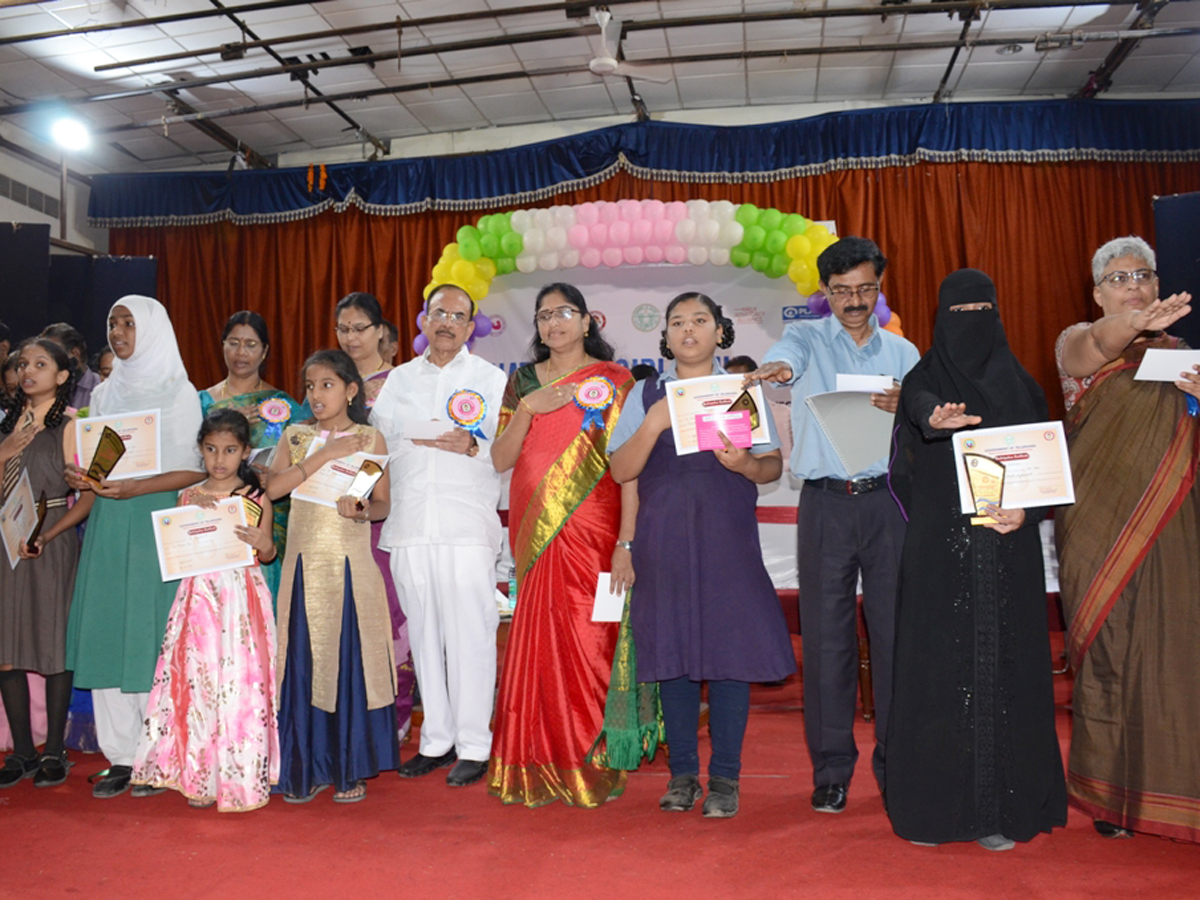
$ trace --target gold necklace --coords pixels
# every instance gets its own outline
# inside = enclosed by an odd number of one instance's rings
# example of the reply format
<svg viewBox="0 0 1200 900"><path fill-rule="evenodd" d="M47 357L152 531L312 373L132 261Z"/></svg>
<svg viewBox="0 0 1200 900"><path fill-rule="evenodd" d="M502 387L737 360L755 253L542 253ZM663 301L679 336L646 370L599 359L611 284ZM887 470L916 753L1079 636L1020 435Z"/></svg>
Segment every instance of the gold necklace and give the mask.
<svg viewBox="0 0 1200 900"><path fill-rule="evenodd" d="M222 381L221 390L222 399L228 399L230 395L228 385L228 377ZM254 393L260 390L263 384L261 376L259 374L256 384L252 390L244 393Z"/></svg>
<svg viewBox="0 0 1200 900"><path fill-rule="evenodd" d="M548 358L546 362L546 372L551 382L567 376L577 371L592 362L589 356L585 353L584 360L579 364L570 370L555 375L551 360Z"/></svg>

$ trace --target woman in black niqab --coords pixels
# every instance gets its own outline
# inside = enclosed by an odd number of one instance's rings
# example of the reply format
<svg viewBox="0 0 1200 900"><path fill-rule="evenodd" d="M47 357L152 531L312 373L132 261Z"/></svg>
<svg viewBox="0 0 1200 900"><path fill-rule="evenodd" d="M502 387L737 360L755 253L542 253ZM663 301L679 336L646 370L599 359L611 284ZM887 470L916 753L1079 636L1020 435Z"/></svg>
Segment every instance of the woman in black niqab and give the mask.
<svg viewBox="0 0 1200 900"><path fill-rule="evenodd" d="M968 268L947 276L941 287L932 348L903 380L889 476L908 521L901 563L892 705L886 766L886 800L895 833L911 841L930 844L976 840L989 849L1004 849L1066 822L1065 782L1056 733L1041 547L1037 527L1044 510L994 510L995 525L974 525L960 510L951 434L962 428L1004 426L1043 421L1049 416L1043 392L1010 351L998 313L995 288L987 274Z"/></svg>

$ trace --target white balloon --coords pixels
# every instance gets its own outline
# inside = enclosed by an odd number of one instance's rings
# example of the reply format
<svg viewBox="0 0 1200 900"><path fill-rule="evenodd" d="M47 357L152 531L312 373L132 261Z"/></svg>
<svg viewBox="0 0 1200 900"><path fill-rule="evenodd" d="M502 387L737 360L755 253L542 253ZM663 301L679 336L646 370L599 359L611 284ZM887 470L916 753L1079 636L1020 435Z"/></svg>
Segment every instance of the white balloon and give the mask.
<svg viewBox="0 0 1200 900"><path fill-rule="evenodd" d="M524 242L524 251L531 254L536 255L542 253L545 248L545 237L544 233L540 228L532 227L526 231L523 236Z"/></svg>
<svg viewBox="0 0 1200 900"><path fill-rule="evenodd" d="M709 261L709 252L704 246L693 246L688 248L687 254L689 262L694 265L702 265Z"/></svg>
<svg viewBox="0 0 1200 900"><path fill-rule="evenodd" d="M544 231L555 224L554 216L550 209L540 208L534 211L534 223L536 227Z"/></svg>
<svg viewBox="0 0 1200 900"><path fill-rule="evenodd" d="M693 199L686 202L688 209L688 217L698 222L710 217L710 202L704 199Z"/></svg>
<svg viewBox="0 0 1200 900"><path fill-rule="evenodd" d="M710 217L722 223L733 220L736 213L736 208L734 204L727 200L721 200L710 203L709 212Z"/></svg>
<svg viewBox="0 0 1200 900"><path fill-rule="evenodd" d="M553 208L552 210L556 224L564 230L569 230L576 222L576 214L573 207L564 205L560 205Z"/></svg>
<svg viewBox="0 0 1200 900"><path fill-rule="evenodd" d="M691 219L682 219L675 225L675 234L678 242L686 246L692 242L696 235L696 222Z"/></svg>
<svg viewBox="0 0 1200 900"><path fill-rule="evenodd" d="M699 243L709 246L716 245L719 240L721 229L720 223L711 218L705 218L697 223L697 239Z"/></svg>
<svg viewBox="0 0 1200 900"><path fill-rule="evenodd" d="M547 250L556 251L560 251L566 247L568 240L566 230L559 225L555 224L545 230L545 242Z"/></svg>
<svg viewBox="0 0 1200 900"><path fill-rule="evenodd" d="M721 226L719 238L719 244L726 248L731 249L741 243L744 236L744 227L739 223L733 220L724 222Z"/></svg>
<svg viewBox="0 0 1200 900"><path fill-rule="evenodd" d="M579 265L580 257L580 253L578 249L570 248L559 253L559 267L563 269L575 268Z"/></svg>
<svg viewBox="0 0 1200 900"><path fill-rule="evenodd" d="M722 247L714 247L709 250L709 262L715 266L723 266L729 264L730 258L730 250Z"/></svg>
<svg viewBox="0 0 1200 900"><path fill-rule="evenodd" d="M522 273L529 274L537 270L538 263L538 259L536 255L531 253L523 253L515 259L516 268Z"/></svg>
<svg viewBox="0 0 1200 900"><path fill-rule="evenodd" d="M559 257L557 253L553 252L549 252L540 255L537 261L539 269L546 271L553 271L557 269L559 265Z"/></svg>
<svg viewBox="0 0 1200 900"><path fill-rule="evenodd" d="M510 221L510 226L515 233L522 234L533 226L533 216L531 210L517 210L513 212Z"/></svg>

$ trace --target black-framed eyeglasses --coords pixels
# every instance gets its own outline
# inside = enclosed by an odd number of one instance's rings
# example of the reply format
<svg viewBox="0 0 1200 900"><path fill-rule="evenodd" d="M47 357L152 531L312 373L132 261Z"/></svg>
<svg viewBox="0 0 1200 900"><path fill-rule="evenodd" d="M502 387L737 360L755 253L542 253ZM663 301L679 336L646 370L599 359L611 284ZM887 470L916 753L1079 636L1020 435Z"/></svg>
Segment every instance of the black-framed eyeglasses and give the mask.
<svg viewBox="0 0 1200 900"><path fill-rule="evenodd" d="M1116 271L1109 273L1100 279L1100 283L1106 282L1115 287L1123 286L1131 281L1137 285L1149 284L1156 276L1156 271L1147 267L1129 272Z"/></svg>
<svg viewBox="0 0 1200 900"><path fill-rule="evenodd" d="M861 299L868 300L875 298L879 293L879 284L865 284L854 287L842 285L831 287L828 292L830 295L843 300L856 296Z"/></svg>

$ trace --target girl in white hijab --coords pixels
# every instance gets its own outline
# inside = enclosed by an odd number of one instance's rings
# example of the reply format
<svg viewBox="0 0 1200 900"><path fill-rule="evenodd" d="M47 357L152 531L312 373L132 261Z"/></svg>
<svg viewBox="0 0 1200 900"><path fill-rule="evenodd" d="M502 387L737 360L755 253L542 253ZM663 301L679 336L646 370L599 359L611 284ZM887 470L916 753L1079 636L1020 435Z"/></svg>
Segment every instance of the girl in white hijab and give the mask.
<svg viewBox="0 0 1200 900"><path fill-rule="evenodd" d="M90 415L103 416L158 408L163 474L136 479L91 483L78 465L68 465L66 481L77 490L94 490L96 497L85 535L67 630L67 667L75 671L75 685L92 689L98 742L110 765L93 787L94 797L113 797L128 789L132 765L168 615L177 585L160 579L150 512L176 506L176 491L204 479L195 442L202 418L198 395L187 376L167 311L156 299L130 294L113 305L108 318L108 338L114 354L112 375L92 393ZM65 458L75 459L74 434L68 431ZM158 793L159 789L138 787L134 796Z"/></svg>

